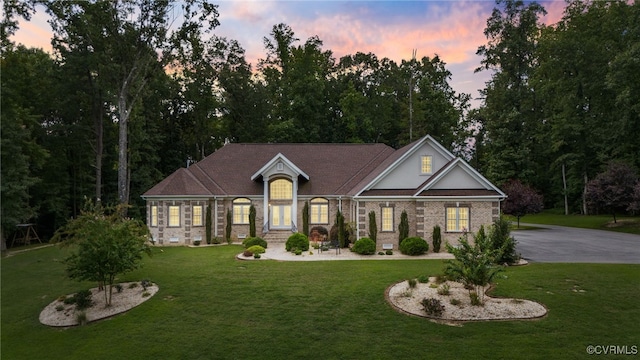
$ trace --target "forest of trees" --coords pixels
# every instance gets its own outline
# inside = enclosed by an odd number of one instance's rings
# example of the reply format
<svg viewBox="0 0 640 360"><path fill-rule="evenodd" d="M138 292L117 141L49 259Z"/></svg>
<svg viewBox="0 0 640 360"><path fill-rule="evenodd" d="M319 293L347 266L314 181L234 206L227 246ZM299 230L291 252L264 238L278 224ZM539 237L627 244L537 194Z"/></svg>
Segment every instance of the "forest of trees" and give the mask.
<svg viewBox="0 0 640 360"><path fill-rule="evenodd" d="M287 24L276 24L264 38L265 57L256 64L247 63L241 43L215 35L219 15L217 6L202 0L45 1L3 2L1 77L1 142L2 234L9 235L18 223L35 222L45 238L79 212L86 198L107 204L130 203L128 216L144 219L144 204L139 195L176 169L203 158L228 142L381 142L397 148L428 134L470 163L498 185L516 179L542 193L546 207L563 207L565 195L572 212L583 212L585 184L602 171L611 160L622 161L635 170L640 162L640 3L570 1L560 23L545 27L540 20L545 11L539 4L516 1L498 1L484 31L488 42L477 49L483 59L479 71L491 71L480 108L470 109L470 94L456 93L449 83L452 75L438 55L397 62L355 49L353 54L336 59L317 36L301 41ZM46 11L51 17L53 54L11 42L19 20L28 19L36 11Z"/></svg>

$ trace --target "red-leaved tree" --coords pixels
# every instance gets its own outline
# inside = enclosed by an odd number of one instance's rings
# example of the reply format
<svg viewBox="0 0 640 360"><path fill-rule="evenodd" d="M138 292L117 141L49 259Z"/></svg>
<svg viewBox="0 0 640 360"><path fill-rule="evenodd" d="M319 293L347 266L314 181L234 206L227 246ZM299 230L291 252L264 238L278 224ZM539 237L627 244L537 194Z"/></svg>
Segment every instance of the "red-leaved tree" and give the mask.
<svg viewBox="0 0 640 360"><path fill-rule="evenodd" d="M520 224L520 218L528 214L534 214L543 210L543 199L542 195L538 193L531 187L522 183L518 179L514 180L511 180L501 187L507 195L507 199L503 202L502 209L503 213L517 217L517 223L518 229Z"/></svg>
<svg viewBox="0 0 640 360"><path fill-rule="evenodd" d="M587 202L589 206L599 210L608 212L612 214L614 219L614 223L617 222L616 217L616 213L625 212L632 204L632 198L634 194L634 189L638 180L638 176L634 170L627 164L619 162L610 162L605 171L599 174L587 184Z"/></svg>

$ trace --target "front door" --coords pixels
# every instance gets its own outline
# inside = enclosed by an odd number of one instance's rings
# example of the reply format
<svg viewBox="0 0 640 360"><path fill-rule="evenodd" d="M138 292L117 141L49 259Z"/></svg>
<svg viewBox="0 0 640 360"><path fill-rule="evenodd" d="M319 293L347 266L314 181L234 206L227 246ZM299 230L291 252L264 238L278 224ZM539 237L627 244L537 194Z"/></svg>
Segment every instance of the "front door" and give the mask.
<svg viewBox="0 0 640 360"><path fill-rule="evenodd" d="M272 205L271 208L271 228L276 229L290 229L292 224L291 217L291 205Z"/></svg>

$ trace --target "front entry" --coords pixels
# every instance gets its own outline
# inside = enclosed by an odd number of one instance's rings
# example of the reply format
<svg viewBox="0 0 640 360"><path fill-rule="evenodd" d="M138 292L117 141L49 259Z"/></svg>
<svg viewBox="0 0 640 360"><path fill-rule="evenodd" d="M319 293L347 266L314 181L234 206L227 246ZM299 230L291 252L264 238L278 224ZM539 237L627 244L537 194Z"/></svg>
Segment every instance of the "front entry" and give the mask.
<svg viewBox="0 0 640 360"><path fill-rule="evenodd" d="M291 215L291 205L272 205L271 208L271 229L290 229L292 224Z"/></svg>

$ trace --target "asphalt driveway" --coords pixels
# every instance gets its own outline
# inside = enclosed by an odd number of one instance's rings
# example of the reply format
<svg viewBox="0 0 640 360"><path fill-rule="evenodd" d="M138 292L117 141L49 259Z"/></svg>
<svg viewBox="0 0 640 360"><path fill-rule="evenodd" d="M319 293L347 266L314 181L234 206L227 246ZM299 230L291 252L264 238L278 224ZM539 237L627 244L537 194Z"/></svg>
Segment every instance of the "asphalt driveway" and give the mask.
<svg viewBox="0 0 640 360"><path fill-rule="evenodd" d="M517 241L516 251L529 261L536 262L600 263L621 263L640 264L640 235L627 234L623 233L548 225L530 224L541 229L535 230L516 230L511 233Z"/></svg>

